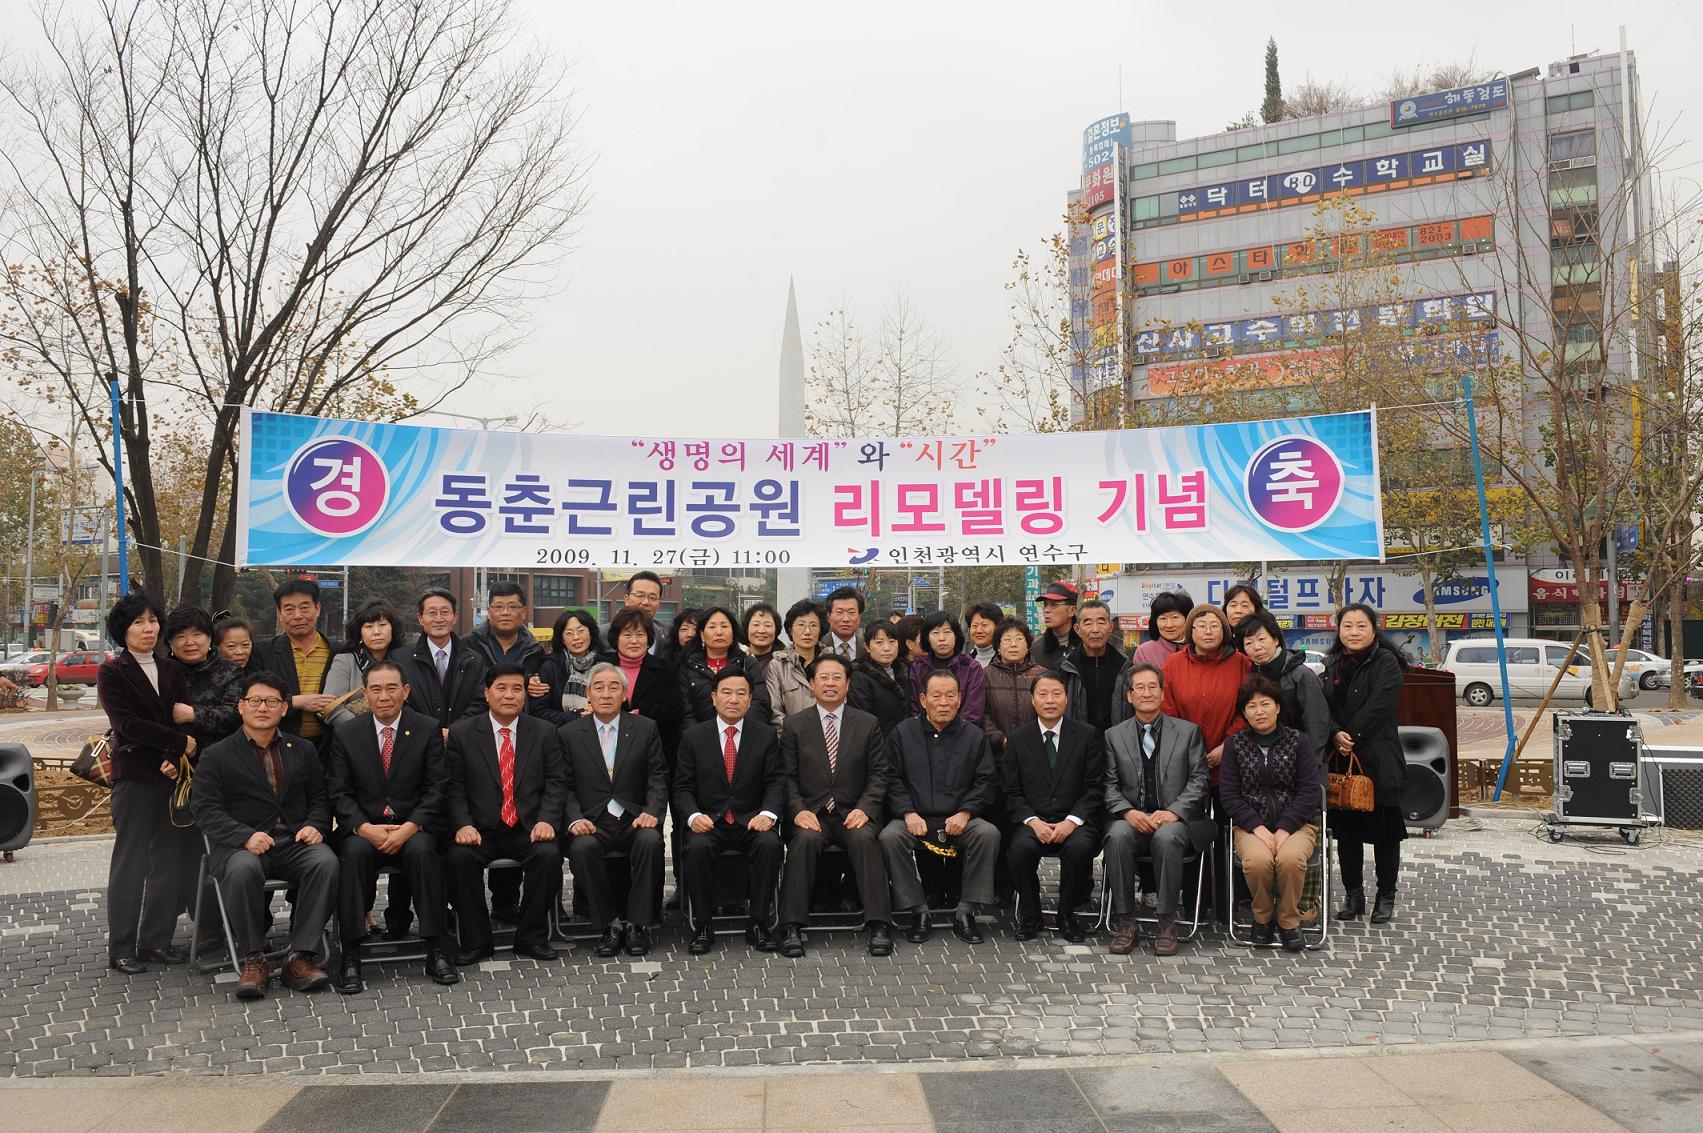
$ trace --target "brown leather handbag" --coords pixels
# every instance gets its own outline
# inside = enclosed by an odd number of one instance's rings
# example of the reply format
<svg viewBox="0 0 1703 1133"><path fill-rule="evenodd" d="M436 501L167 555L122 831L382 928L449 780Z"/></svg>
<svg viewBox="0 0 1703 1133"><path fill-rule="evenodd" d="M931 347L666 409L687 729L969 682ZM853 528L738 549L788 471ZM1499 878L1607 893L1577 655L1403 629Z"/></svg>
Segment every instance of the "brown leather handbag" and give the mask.
<svg viewBox="0 0 1703 1133"><path fill-rule="evenodd" d="M1351 751L1347 757L1346 770L1342 772L1332 771L1327 776L1326 804L1329 809L1360 812L1372 812L1375 808L1375 790L1373 780L1364 773L1357 756Z"/></svg>

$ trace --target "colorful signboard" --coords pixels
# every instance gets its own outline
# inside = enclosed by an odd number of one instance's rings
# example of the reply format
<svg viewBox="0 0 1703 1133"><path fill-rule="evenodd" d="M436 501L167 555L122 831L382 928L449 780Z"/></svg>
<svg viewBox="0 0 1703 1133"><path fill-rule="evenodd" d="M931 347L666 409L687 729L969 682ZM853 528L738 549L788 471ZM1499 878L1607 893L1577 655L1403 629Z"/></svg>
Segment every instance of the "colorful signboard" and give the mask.
<svg viewBox="0 0 1703 1133"><path fill-rule="evenodd" d="M1494 293L1474 293L1427 298L1339 310L1328 310L1292 315L1276 315L1140 331L1132 337L1133 361L1139 365L1153 360L1186 357L1204 352L1211 354L1248 353L1314 345L1333 337L1354 335L1377 330L1407 330L1448 325L1456 323L1494 325L1495 301Z"/></svg>
<svg viewBox="0 0 1703 1133"><path fill-rule="evenodd" d="M1390 103L1390 126L1405 128L1452 118L1475 115L1508 106L1508 87L1506 79L1495 79L1478 84L1396 100Z"/></svg>
<svg viewBox="0 0 1703 1133"><path fill-rule="evenodd" d="M1207 569L1118 576L1115 586L1117 600L1112 603L1114 612L1145 615L1158 593L1185 590L1195 601L1222 605L1226 591L1240 580L1230 571ZM1254 582L1272 613L1285 617L1293 615L1327 619L1313 628L1330 628L1335 605L1330 599L1330 571L1313 567L1279 567ZM1365 602L1380 611L1424 616L1424 594L1420 578L1388 566L1357 566L1349 568L1343 580L1347 600ZM1433 603L1440 615L1489 614L1492 606L1485 574L1435 583ZM1524 570L1503 565L1496 570L1503 613L1523 613L1527 608ZM1296 622L1294 628L1308 628L1304 622Z"/></svg>
<svg viewBox="0 0 1703 1133"><path fill-rule="evenodd" d="M1110 160L1116 147L1128 145L1131 135L1131 120L1128 113L1120 113L1097 121L1085 129L1083 136L1083 171L1085 172Z"/></svg>
<svg viewBox="0 0 1703 1133"><path fill-rule="evenodd" d="M665 569L685 567L1030 565L1048 562L1375 559L1383 553L1374 412L1145 430L1017 436L846 439L602 437L531 434L347 421L244 410L240 430L238 565L562 566Z"/></svg>
<svg viewBox="0 0 1703 1133"><path fill-rule="evenodd" d="M1259 385L1293 385L1314 382L1342 365L1341 347L1295 349L1257 357L1236 355L1148 365L1145 374L1149 396L1167 396L1233 377L1249 388ZM1447 369L1476 368L1491 364L1499 358L1499 337L1495 332L1440 335L1404 339L1389 344L1389 355L1404 369L1416 373L1432 373Z"/></svg>
<svg viewBox="0 0 1703 1133"><path fill-rule="evenodd" d="M1242 178L1176 191L1175 204L1178 220L1185 221L1309 203L1341 193L1356 195L1400 189L1486 173L1490 167L1489 141L1481 140L1462 143L1446 143L1424 149L1369 159L1357 159L1277 173Z"/></svg>

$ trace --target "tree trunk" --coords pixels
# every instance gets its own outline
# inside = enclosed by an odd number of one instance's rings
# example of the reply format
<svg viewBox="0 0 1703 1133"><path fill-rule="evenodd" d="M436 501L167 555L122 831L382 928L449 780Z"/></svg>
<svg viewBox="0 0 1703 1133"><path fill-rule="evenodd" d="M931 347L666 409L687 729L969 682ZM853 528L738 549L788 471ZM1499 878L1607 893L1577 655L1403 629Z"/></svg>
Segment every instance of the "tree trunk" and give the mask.
<svg viewBox="0 0 1703 1133"><path fill-rule="evenodd" d="M1437 621L1435 601L1435 590L1436 572L1425 566L1422 559L1421 578L1424 606L1427 619L1427 628L1431 661L1433 665L1439 665L1446 648L1446 633Z"/></svg>
<svg viewBox="0 0 1703 1133"><path fill-rule="evenodd" d="M226 524L218 553L218 561L214 566L212 591L210 602L210 609L217 610L230 608L234 591L236 570L234 564L236 525L234 515Z"/></svg>
<svg viewBox="0 0 1703 1133"><path fill-rule="evenodd" d="M1683 628L1685 604L1685 578L1681 576L1674 579L1669 587L1667 617L1669 637L1670 665L1671 680L1668 702L1669 709L1686 709L1689 692L1685 685Z"/></svg>

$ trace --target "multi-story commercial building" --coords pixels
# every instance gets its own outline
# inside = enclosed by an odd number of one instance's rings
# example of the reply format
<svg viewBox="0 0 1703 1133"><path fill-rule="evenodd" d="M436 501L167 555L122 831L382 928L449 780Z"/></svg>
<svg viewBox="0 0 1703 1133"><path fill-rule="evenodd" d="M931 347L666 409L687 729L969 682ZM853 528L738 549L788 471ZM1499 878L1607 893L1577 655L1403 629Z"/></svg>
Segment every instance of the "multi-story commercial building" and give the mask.
<svg viewBox="0 0 1703 1133"><path fill-rule="evenodd" d="M1341 112L1180 139L1173 121L1132 121L1128 114L1102 119L1085 132L1082 181L1069 195L1075 217L1071 267L1078 389L1092 406L1122 415L1211 382L1216 371L1263 374L1274 388L1311 381L1308 358L1363 331L1452 360L1446 389L1414 384L1415 399L1459 397L1460 361L1519 360L1520 344L1552 343L1569 357L1594 355L1600 326L1625 326L1602 316L1631 302L1630 215L1643 207L1636 69L1629 54L1576 56L1544 68L1498 74L1475 85ZM1562 630L1577 623L1576 606L1543 600L1566 589L1542 586L1539 573L1528 587L1500 587L1512 628ZM1458 442L1439 435L1434 450L1416 455L1409 483L1470 485L1472 455ZM1371 252L1386 293L1366 304L1320 302L1344 264ZM1345 200L1369 214L1350 241L1317 240L1323 207ZM1414 628L1413 601L1403 595L1385 607L1401 629ZM1629 365L1630 343L1610 335L1606 357L1611 370ZM1523 428L1536 430L1541 383L1528 382ZM1557 560L1535 555L1509 563L1545 571Z"/></svg>

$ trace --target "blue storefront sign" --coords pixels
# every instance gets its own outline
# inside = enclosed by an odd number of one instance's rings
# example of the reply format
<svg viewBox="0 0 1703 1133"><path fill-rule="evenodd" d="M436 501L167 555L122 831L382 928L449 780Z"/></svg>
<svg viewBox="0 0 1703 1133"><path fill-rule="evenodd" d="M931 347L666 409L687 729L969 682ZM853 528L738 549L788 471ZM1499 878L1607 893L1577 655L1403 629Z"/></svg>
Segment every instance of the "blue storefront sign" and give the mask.
<svg viewBox="0 0 1703 1133"><path fill-rule="evenodd" d="M1498 79L1474 85L1392 101L1390 105L1390 123L1392 127L1408 127L1450 118L1482 113L1507 107L1508 92L1506 80Z"/></svg>

